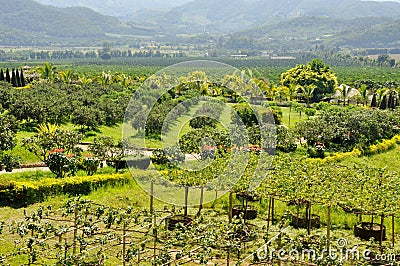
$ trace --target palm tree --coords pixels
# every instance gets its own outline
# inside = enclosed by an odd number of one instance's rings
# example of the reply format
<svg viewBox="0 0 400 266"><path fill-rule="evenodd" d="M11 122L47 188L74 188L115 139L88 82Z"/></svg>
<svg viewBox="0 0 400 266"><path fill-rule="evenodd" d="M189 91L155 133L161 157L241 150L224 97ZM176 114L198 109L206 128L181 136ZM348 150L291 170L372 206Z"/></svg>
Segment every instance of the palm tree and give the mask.
<svg viewBox="0 0 400 266"><path fill-rule="evenodd" d="M93 82L93 80L86 75L81 75L80 77L79 75L78 82L81 84L88 84Z"/></svg>
<svg viewBox="0 0 400 266"><path fill-rule="evenodd" d="M45 62L43 66L38 66L37 69L36 69L39 74L41 74L41 78L46 80L51 81L54 79L55 69L55 67L51 64L49 62Z"/></svg>
<svg viewBox="0 0 400 266"><path fill-rule="evenodd" d="M303 95L306 99L307 104L307 108L311 107L310 106L310 100L313 96L316 86L317 85L311 84L309 85L305 85L301 87L301 88Z"/></svg>
<svg viewBox="0 0 400 266"><path fill-rule="evenodd" d="M288 126L290 127L291 120L291 116L292 104L293 99L297 92L297 84L293 83L292 82L288 88L288 92L289 100L289 117Z"/></svg>
<svg viewBox="0 0 400 266"><path fill-rule="evenodd" d="M68 84L72 83L72 79L73 73L71 70L72 69L66 69L68 70L59 72L58 76L63 83Z"/></svg>

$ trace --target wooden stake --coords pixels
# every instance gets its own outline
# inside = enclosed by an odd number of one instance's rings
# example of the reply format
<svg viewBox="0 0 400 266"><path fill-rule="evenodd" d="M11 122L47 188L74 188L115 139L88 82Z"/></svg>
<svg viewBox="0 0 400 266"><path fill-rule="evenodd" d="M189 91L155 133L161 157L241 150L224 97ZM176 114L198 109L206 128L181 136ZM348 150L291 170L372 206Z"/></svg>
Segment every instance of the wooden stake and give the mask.
<svg viewBox="0 0 400 266"><path fill-rule="evenodd" d="M232 223L232 213L233 203L232 192L230 192L229 195L229 223Z"/></svg>
<svg viewBox="0 0 400 266"><path fill-rule="evenodd" d="M75 255L76 251L76 246L78 230L78 209L76 205L77 204L76 202L74 209L74 228L73 245L73 255Z"/></svg>
<svg viewBox="0 0 400 266"><path fill-rule="evenodd" d="M204 190L204 189L203 185L201 188L200 197L200 203L198 212L197 217L199 217L201 213L201 211L203 207Z"/></svg>
<svg viewBox="0 0 400 266"><path fill-rule="evenodd" d="M312 205L310 200L309 207L309 218L308 231L308 235L312 234L311 233L312 219L311 215L312 211Z"/></svg>
<svg viewBox="0 0 400 266"><path fill-rule="evenodd" d="M271 206L272 200L271 202L271 197L269 198L268 211L267 226L267 237L268 237L270 225L271 211Z"/></svg>
<svg viewBox="0 0 400 266"><path fill-rule="evenodd" d="M123 266L126 266L126 224L124 221L123 226L123 240L122 238L123 244L122 258L123 260Z"/></svg>
<svg viewBox="0 0 400 266"><path fill-rule="evenodd" d="M381 220L380 235L380 246L382 246L383 238L383 233L384 219L384 215L381 216Z"/></svg>
<svg viewBox="0 0 400 266"><path fill-rule="evenodd" d="M328 205L327 222L327 249L329 255L330 253L330 237L331 221L331 207L332 206Z"/></svg>
<svg viewBox="0 0 400 266"><path fill-rule="evenodd" d="M185 188L185 203L184 216L187 217L188 213L188 196L189 188L187 185Z"/></svg>
<svg viewBox="0 0 400 266"><path fill-rule="evenodd" d="M271 209L271 221L272 225L275 218L274 215L275 217L275 200L272 196Z"/></svg>
<svg viewBox="0 0 400 266"><path fill-rule="evenodd" d="M152 214L154 211L153 207L154 201L154 182L152 179L151 184L150 200L150 213Z"/></svg>
<svg viewBox="0 0 400 266"><path fill-rule="evenodd" d="M393 213L392 218L392 246L394 249L395 245L395 217Z"/></svg>

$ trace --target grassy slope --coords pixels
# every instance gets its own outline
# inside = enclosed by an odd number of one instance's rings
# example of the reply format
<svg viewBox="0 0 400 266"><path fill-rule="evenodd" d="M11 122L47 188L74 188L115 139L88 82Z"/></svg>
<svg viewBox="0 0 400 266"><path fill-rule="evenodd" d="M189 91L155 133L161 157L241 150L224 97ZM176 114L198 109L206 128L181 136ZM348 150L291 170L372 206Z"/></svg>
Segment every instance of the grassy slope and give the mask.
<svg viewBox="0 0 400 266"><path fill-rule="evenodd" d="M340 163L343 164L348 165L350 166L354 164L361 165L366 165L366 166L382 168L386 167L386 169L400 173L400 167L399 169L400 161L400 146L397 145L396 147L384 153L372 155L373 156L366 156L355 158L351 158L347 161L344 161Z"/></svg>

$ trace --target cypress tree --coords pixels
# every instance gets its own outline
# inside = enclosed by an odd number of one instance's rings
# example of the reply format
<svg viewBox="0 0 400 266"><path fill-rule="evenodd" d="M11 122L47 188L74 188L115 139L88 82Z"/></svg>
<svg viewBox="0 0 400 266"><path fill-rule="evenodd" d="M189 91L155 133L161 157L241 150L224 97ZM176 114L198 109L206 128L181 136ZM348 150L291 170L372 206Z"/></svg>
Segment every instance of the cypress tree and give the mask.
<svg viewBox="0 0 400 266"><path fill-rule="evenodd" d="M379 109L383 110L387 109L387 97L385 94L382 99L380 104Z"/></svg>
<svg viewBox="0 0 400 266"><path fill-rule="evenodd" d="M25 79L23 74L23 70L21 69L20 79L21 83L21 86L24 87L26 86Z"/></svg>
<svg viewBox="0 0 400 266"><path fill-rule="evenodd" d="M4 74L3 69L0 69L0 81L4 81Z"/></svg>
<svg viewBox="0 0 400 266"><path fill-rule="evenodd" d="M377 107L377 94L375 93L374 92L373 97L371 103L371 107Z"/></svg>
<svg viewBox="0 0 400 266"><path fill-rule="evenodd" d="M387 107L390 109L394 109L394 106L391 104L395 104L393 102L393 93L392 92L389 94L388 103Z"/></svg>
<svg viewBox="0 0 400 266"><path fill-rule="evenodd" d="M15 72L17 87L21 87L21 82L20 78L19 69L16 69Z"/></svg>
<svg viewBox="0 0 400 266"><path fill-rule="evenodd" d="M17 87L17 82L15 70L14 68L11 73L11 82L13 87Z"/></svg>
<svg viewBox="0 0 400 266"><path fill-rule="evenodd" d="M7 67L6 72L6 81L9 83L11 83L10 72L9 74L9 70Z"/></svg>

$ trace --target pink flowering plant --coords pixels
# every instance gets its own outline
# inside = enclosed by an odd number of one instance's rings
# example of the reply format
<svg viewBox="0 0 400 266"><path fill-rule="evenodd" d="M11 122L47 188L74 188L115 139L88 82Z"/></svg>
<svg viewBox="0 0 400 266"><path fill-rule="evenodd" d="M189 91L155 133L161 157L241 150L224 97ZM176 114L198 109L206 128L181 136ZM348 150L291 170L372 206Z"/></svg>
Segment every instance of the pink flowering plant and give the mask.
<svg viewBox="0 0 400 266"><path fill-rule="evenodd" d="M50 151L48 156L46 160L45 161L46 164L49 168L51 172L55 174L57 178L63 178L67 176L74 176L77 170L77 161L74 154L66 154L64 153L64 149L55 149L51 151Z"/></svg>

